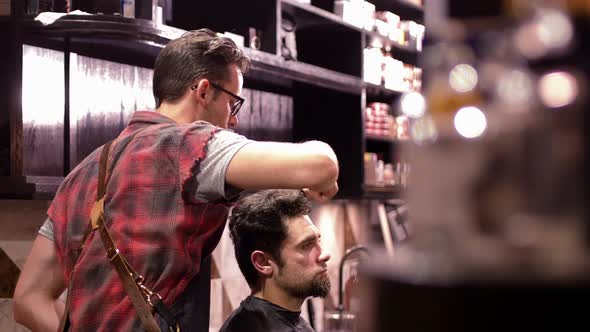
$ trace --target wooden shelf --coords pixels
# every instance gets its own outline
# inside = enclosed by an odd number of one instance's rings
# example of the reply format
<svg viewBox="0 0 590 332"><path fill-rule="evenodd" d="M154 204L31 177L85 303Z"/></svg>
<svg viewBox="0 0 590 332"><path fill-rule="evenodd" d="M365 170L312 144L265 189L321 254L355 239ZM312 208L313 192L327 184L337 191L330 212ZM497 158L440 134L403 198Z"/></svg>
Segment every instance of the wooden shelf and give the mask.
<svg viewBox="0 0 590 332"><path fill-rule="evenodd" d="M382 45L390 47L392 53L392 57L405 63L413 65L418 65L418 57L421 52L414 48L408 45L403 45L395 41L393 41L386 36L384 36L374 31L363 30L365 37L365 47L369 45L372 39L379 39Z"/></svg>
<svg viewBox="0 0 590 332"><path fill-rule="evenodd" d="M312 5L301 3L295 0L281 0L283 10L297 18L302 19L302 23L298 22L298 27L304 27L312 25L325 25L330 23L340 27L361 32L363 30L343 20L340 17L330 12Z"/></svg>
<svg viewBox="0 0 590 332"><path fill-rule="evenodd" d="M244 51L252 60L252 70L257 72L269 74L273 76L300 82L349 93L357 94L361 94L364 84L361 79L354 76L338 72L302 62L285 60L281 57L258 51L246 48Z"/></svg>
<svg viewBox="0 0 590 332"><path fill-rule="evenodd" d="M321 8L311 5L301 3L295 0L282 0L283 7L283 11L287 12L295 17L298 21L297 26L303 28L320 25L323 26L329 25L352 30L359 32L370 38L378 38L382 41L383 45L390 46L394 54L394 58L410 64L416 64L419 51L415 48L392 41L387 37L373 31L369 31L351 24L343 20L338 16ZM408 6L413 6L409 2Z"/></svg>
<svg viewBox="0 0 590 332"><path fill-rule="evenodd" d="M139 65L153 68L153 63L159 52L169 41L182 35L185 30L167 26L154 27L149 20L127 18L118 16L96 15L68 15L58 19L55 23L45 26L31 18L23 20L25 34L30 37L27 41L39 45L63 47L64 38L69 38L69 46L72 51L78 49L85 53L95 52L107 57L122 53L126 56L128 63L130 58L137 59ZM309 64L293 61L288 61L276 55L248 48L244 48L245 53L251 58L252 62L251 72L246 74L247 79L264 79L269 76L275 79L286 79L357 94L362 93L363 83L360 78Z"/></svg>
<svg viewBox="0 0 590 332"><path fill-rule="evenodd" d="M78 54L116 62L144 67L152 68L156 57L164 46L171 40L180 36L185 31L164 25L155 28L150 20L138 19L107 15L66 15L48 25L44 25L37 21L31 16L25 17L20 21L23 28L23 42L28 44L62 51L66 49Z"/></svg>
<svg viewBox="0 0 590 332"><path fill-rule="evenodd" d="M165 46L170 40L177 38L186 31L165 25L155 27L150 20L129 18L120 16L104 15L66 15L49 25L44 25L37 21L32 17L25 17L22 22L27 32L65 37L79 37L83 36L99 38L104 38L121 39L146 43L161 47Z"/></svg>
<svg viewBox="0 0 590 332"><path fill-rule="evenodd" d="M379 38L383 43L385 45L392 47L392 49L396 50L416 54L421 52L416 49L407 45L403 45L395 41L393 41L388 37L381 34L375 31L373 31L363 30L366 36L375 38Z"/></svg>
<svg viewBox="0 0 590 332"><path fill-rule="evenodd" d="M362 78L363 53L363 30L348 23L332 13L318 7L300 3L294 0L281 0L281 20L289 18L295 22L295 33L297 48L297 59L302 62L314 65L357 77Z"/></svg>
<svg viewBox="0 0 590 332"><path fill-rule="evenodd" d="M165 2L173 8L168 11L171 15L166 22L175 27L186 30L192 30L206 27L217 32L229 32L243 36L245 45L250 45L250 29L254 28L259 32L261 50L273 54L279 54L278 24L280 20L280 14L279 10L280 4L278 0L258 0L254 1L232 0L210 1L183 1L176 0Z"/></svg>

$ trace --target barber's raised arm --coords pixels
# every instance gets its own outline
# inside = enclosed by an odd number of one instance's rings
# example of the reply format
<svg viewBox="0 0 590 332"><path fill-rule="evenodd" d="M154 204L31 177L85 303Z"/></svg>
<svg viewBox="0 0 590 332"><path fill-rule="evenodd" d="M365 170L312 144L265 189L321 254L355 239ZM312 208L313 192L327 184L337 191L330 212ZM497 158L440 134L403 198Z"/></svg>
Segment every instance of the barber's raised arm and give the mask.
<svg viewBox="0 0 590 332"><path fill-rule="evenodd" d="M339 171L337 158L333 150L328 144L318 141L309 141L304 143L251 142L239 150L229 164L226 173L226 181L233 186L244 189L297 189L308 188L308 197L321 201L330 200L337 192L338 188L336 183Z"/></svg>

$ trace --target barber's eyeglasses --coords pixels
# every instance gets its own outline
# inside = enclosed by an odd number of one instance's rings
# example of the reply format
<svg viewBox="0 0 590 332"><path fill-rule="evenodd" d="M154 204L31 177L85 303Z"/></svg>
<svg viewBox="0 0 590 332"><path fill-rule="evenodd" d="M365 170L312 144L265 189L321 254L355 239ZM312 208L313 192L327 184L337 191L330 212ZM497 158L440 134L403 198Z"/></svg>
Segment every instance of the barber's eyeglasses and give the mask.
<svg viewBox="0 0 590 332"><path fill-rule="evenodd" d="M225 89L221 86L213 82L209 82L213 87L226 93L236 99L236 101L232 104L230 112L231 116L236 116L238 113L241 107L245 101L245 99L241 97L236 95L229 91ZM194 86L190 88L192 89L190 90L195 90L198 86Z"/></svg>

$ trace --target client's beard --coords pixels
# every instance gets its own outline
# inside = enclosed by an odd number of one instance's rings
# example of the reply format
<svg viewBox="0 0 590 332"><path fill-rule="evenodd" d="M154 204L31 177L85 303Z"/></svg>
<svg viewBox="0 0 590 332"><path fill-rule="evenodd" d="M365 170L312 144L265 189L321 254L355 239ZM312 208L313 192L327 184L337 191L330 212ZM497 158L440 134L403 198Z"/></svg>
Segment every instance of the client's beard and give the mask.
<svg viewBox="0 0 590 332"><path fill-rule="evenodd" d="M331 284L329 279L327 275L325 274L323 275L317 276L312 280L310 292L309 296L317 297L321 297L323 298L327 296L328 295L331 288Z"/></svg>
<svg viewBox="0 0 590 332"><path fill-rule="evenodd" d="M289 287L283 287L294 297L300 298L315 297L325 297L328 295L331 288L331 284L329 278L327 274L323 274L321 275L317 275L310 281L304 284L292 285L287 286Z"/></svg>

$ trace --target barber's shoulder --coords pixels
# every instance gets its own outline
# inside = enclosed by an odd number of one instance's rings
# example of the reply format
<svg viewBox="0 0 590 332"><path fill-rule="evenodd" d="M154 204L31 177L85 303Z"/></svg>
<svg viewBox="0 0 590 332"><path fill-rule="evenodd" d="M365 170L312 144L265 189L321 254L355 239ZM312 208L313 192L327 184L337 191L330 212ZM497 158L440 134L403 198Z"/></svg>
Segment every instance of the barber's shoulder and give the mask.
<svg viewBox="0 0 590 332"><path fill-rule="evenodd" d="M209 130L209 131L213 130L217 130L221 129L206 121L200 120L201 121L196 121L191 123L183 124L177 124L176 127L182 131L189 131L187 132L198 131Z"/></svg>
<svg viewBox="0 0 590 332"><path fill-rule="evenodd" d="M211 124L205 121L197 121L192 123L186 124L178 124L174 130L174 135L180 135L183 141L198 142L202 141L203 137L208 136L211 138L215 137L222 129Z"/></svg>
<svg viewBox="0 0 590 332"><path fill-rule="evenodd" d="M102 151L102 145L88 155L69 172L62 181L60 187L66 187L76 181L81 179L85 179L93 174L93 169L98 167L99 160L100 154Z"/></svg>
<svg viewBox="0 0 590 332"><path fill-rule="evenodd" d="M204 127L202 128L209 127L217 127L210 123L210 122L202 120L198 120L198 121L193 122L187 125L197 127Z"/></svg>
<svg viewBox="0 0 590 332"><path fill-rule="evenodd" d="M191 133L205 133L203 132L212 133L215 135L234 136L241 136L232 130L219 127L212 124L206 121L200 120L188 124L180 125L182 129L181 130Z"/></svg>

